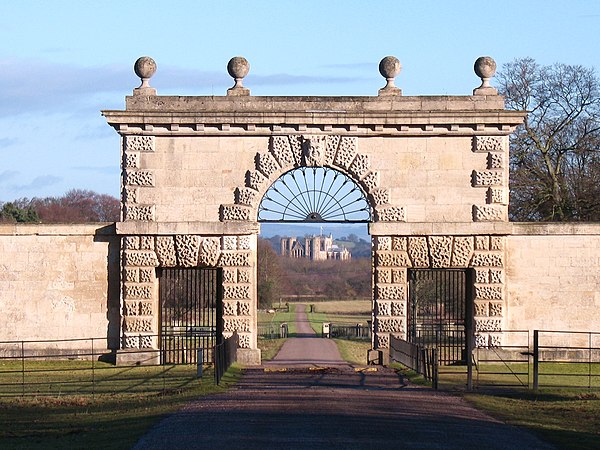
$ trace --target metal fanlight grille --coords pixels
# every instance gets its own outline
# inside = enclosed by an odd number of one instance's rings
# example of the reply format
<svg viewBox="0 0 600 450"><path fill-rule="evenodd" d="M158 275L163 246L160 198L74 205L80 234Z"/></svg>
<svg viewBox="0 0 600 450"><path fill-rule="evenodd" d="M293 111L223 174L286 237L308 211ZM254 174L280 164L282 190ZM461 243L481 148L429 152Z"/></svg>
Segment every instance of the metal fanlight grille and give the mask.
<svg viewBox="0 0 600 450"><path fill-rule="evenodd" d="M371 218L371 210L363 192L350 178L338 171L324 167L302 167L288 172L275 181L264 195L258 210L258 220L264 222L369 222Z"/></svg>

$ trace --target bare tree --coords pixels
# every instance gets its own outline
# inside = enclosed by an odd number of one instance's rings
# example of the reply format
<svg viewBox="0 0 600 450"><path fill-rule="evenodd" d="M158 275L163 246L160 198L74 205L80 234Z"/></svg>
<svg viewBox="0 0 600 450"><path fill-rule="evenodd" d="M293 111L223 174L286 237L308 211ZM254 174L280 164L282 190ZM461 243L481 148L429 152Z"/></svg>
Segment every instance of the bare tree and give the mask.
<svg viewBox="0 0 600 450"><path fill-rule="evenodd" d="M593 69L580 66L557 64L550 66L540 66L532 58L524 58L505 64L498 76L500 94L505 95L507 108L529 111L524 123L511 138L510 174L511 180L511 205L510 212L512 220L533 221L600 220L599 184L600 166L600 90L599 81Z"/></svg>

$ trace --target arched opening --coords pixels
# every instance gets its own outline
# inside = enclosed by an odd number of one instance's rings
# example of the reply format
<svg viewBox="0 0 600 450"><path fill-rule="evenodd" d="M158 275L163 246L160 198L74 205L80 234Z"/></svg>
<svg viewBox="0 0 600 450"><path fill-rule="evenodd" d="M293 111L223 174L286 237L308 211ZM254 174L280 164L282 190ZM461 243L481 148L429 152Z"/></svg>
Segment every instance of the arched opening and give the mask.
<svg viewBox="0 0 600 450"><path fill-rule="evenodd" d="M321 222L362 223L371 222L371 208L362 189L352 180L342 172L326 167L300 167L284 174L273 183L264 195L258 209L258 222Z"/></svg>
<svg viewBox="0 0 600 450"><path fill-rule="evenodd" d="M372 348L372 304L371 244L366 225L372 220L372 208L362 188L345 173L328 167L299 167L283 174L266 190L257 209L257 219L261 224L258 254L258 341L266 360L273 358L272 364L325 366L345 364L338 349L351 350L356 359L353 363L364 363L368 349ZM271 348L284 344L274 352ZM271 296L271 301L265 301L266 296Z"/></svg>

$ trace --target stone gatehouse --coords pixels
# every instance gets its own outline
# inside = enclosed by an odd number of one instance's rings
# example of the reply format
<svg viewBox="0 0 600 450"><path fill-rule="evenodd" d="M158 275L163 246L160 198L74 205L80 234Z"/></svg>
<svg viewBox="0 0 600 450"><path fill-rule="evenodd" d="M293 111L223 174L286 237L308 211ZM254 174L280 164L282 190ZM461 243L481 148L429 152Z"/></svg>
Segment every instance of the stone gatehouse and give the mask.
<svg viewBox="0 0 600 450"><path fill-rule="evenodd" d="M157 67L150 58L141 58L135 65L143 84L127 97L124 110L102 112L110 126L121 136L122 220L112 226L80 228L77 234L68 227L1 226L0 306L10 319L0 339L79 337L86 332L108 334L107 346L121 350L156 348L160 326L157 270L172 267L218 268L222 274L222 334L239 333L239 359L252 365L261 362L257 343L256 284L258 212L265 193L282 175L302 167L325 167L344 174L361 190L369 207L369 232L372 237L373 277L373 348L387 349L390 334L406 334L410 271L416 269L469 269L474 341L479 346L502 345L502 330L543 328L581 330L600 329L600 224L525 224L508 222L508 136L523 120L525 112L505 110L503 99L488 84L490 59L477 60L476 72L484 82L469 95L404 97L393 81L400 71L396 58L386 57L379 66L388 83L373 97L254 97L241 82L250 67L243 58L233 58L228 68L236 84L223 96L160 96L148 82ZM36 254L51 266L58 269L40 275L32 265ZM89 247L89 263L83 264L73 253ZM63 249L51 252L58 240ZM34 312L26 304L36 304Z"/></svg>

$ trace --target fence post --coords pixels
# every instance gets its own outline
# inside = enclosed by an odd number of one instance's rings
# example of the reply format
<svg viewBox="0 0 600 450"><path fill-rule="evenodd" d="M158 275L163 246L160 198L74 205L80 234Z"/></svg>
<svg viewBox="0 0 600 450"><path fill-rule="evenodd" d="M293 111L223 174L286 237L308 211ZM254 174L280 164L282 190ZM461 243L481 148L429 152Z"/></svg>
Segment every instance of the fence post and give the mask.
<svg viewBox="0 0 600 450"><path fill-rule="evenodd" d="M21 341L21 359L22 365L21 363L22 373L22 395L24 398L25 394L25 368L24 349L24 341Z"/></svg>
<svg viewBox="0 0 600 450"><path fill-rule="evenodd" d="M473 337L469 332L466 341L466 347L467 370L467 390L472 392L473 388Z"/></svg>
<svg viewBox="0 0 600 450"><path fill-rule="evenodd" d="M539 383L539 330L534 330L533 341L533 389L536 393L538 391Z"/></svg>
<svg viewBox="0 0 600 450"><path fill-rule="evenodd" d="M201 347L197 348L197 378L202 379L203 363L203 349L204 348Z"/></svg>
<svg viewBox="0 0 600 450"><path fill-rule="evenodd" d="M438 378L439 374L438 367L438 352L437 348L432 349L433 366L433 370L432 385L433 389L437 390L438 388Z"/></svg>

